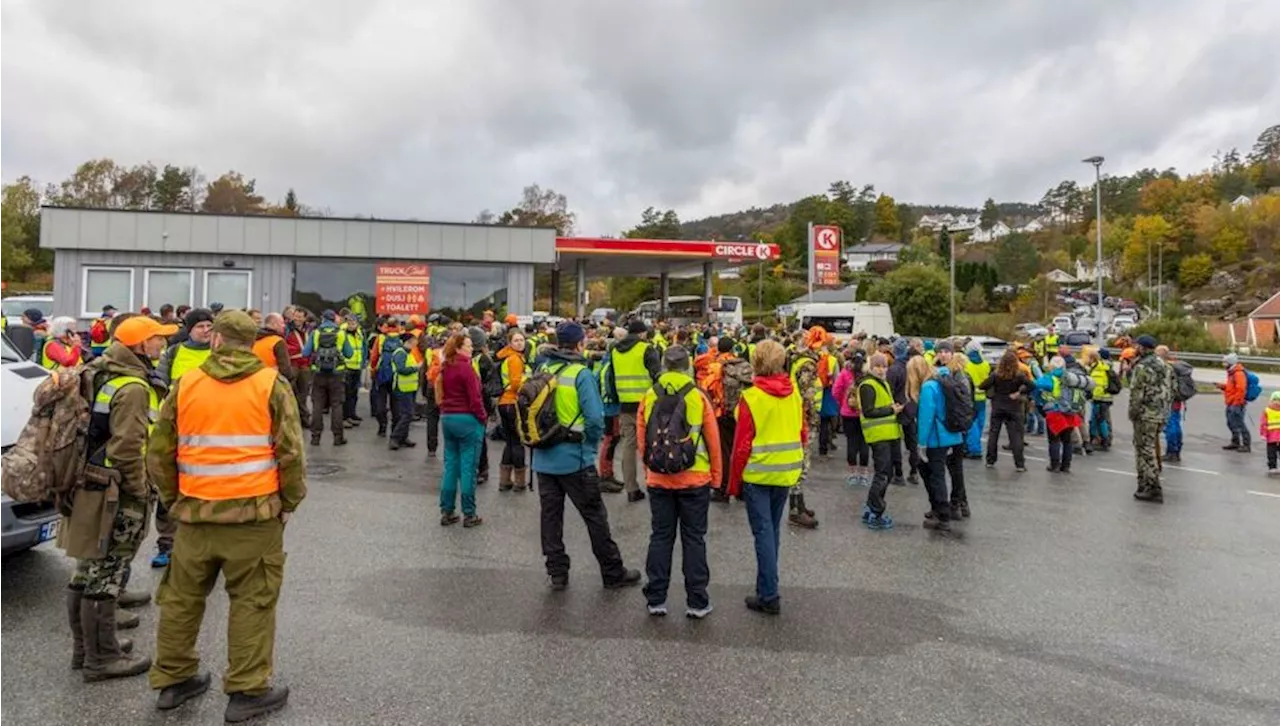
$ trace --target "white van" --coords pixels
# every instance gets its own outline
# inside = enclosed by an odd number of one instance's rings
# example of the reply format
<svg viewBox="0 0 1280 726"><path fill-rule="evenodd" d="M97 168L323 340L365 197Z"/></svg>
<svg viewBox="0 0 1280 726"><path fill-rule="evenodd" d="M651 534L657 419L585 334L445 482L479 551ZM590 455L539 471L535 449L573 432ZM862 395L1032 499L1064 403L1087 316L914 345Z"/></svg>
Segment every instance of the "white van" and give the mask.
<svg viewBox="0 0 1280 726"><path fill-rule="evenodd" d="M2 447L5 452L15 444L31 413L34 391L49 374L47 370L24 359L6 336L0 339L3 343L0 373L0 404L2 408ZM49 503L18 503L5 495L0 498L0 517L3 527L3 556L29 549L56 536L60 520L57 510Z"/></svg>
<svg viewBox="0 0 1280 726"><path fill-rule="evenodd" d="M891 309L887 303L873 302L854 302L852 303L809 303L796 306L797 329L806 330L815 325L820 325L841 343L859 333L887 338L895 335Z"/></svg>

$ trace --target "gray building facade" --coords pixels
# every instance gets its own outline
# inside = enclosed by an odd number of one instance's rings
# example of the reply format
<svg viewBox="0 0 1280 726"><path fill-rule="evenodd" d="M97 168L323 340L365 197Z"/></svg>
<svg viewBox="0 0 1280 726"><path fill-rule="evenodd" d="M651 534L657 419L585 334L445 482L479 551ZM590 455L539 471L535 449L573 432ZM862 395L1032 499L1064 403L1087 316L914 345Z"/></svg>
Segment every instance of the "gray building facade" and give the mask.
<svg viewBox="0 0 1280 726"><path fill-rule="evenodd" d="M370 316L377 310L375 268L384 263L408 263L429 265L429 310L454 317L487 309L525 315L533 312L535 266L555 264L555 229L545 228L358 219L245 216L46 207L41 210L41 247L55 250L54 313L84 319L97 317L106 304L134 312L148 306L155 313L164 303L202 307L217 301L227 307L279 311L290 304L302 304L316 312L325 307L362 306Z"/></svg>

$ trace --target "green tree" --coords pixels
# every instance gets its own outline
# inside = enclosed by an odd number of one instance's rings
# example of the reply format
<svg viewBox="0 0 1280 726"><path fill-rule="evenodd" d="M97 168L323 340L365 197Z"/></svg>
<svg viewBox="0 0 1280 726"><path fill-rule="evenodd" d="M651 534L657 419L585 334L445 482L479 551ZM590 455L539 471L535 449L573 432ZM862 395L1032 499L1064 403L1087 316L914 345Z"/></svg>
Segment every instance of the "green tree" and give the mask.
<svg viewBox="0 0 1280 726"><path fill-rule="evenodd" d="M902 229L902 225L898 215L897 205L893 197L882 193L875 200L873 235L888 240L899 240Z"/></svg>
<svg viewBox="0 0 1280 726"><path fill-rule="evenodd" d="M200 184L199 172L194 167L182 168L172 165L166 164L154 182L152 201L153 208L157 210L191 212L199 208L198 200L202 200L202 194L195 191Z"/></svg>
<svg viewBox="0 0 1280 726"><path fill-rule="evenodd" d="M1214 264L1211 256L1204 253L1187 256L1181 262L1179 273L1179 283L1183 288L1190 289L1201 287L1209 281L1214 271Z"/></svg>
<svg viewBox="0 0 1280 726"><path fill-rule="evenodd" d="M681 224L677 214L674 210L661 211L649 206L642 213L642 218L640 224L624 233L624 237L634 239L648 239L673 240L681 238Z"/></svg>
<svg viewBox="0 0 1280 726"><path fill-rule="evenodd" d="M978 313L986 311L988 301L986 293L982 286L978 285L974 285L965 294L962 301L962 307L965 312L970 313Z"/></svg>
<svg viewBox="0 0 1280 726"><path fill-rule="evenodd" d="M205 197L201 208L203 212L217 214L261 214L264 210L264 198L256 192L256 180L246 180L239 172L229 171L207 185Z"/></svg>
<svg viewBox="0 0 1280 726"><path fill-rule="evenodd" d="M889 303L897 331L901 334L934 337L945 335L949 324L949 281L946 273L938 268L924 265L905 265L890 272L867 292L869 300Z"/></svg>
<svg viewBox="0 0 1280 726"><path fill-rule="evenodd" d="M1029 236L1023 233L1012 233L1000 239L997 243L994 260L1000 281L1007 284L1024 284L1037 274L1040 264L1040 256Z"/></svg>
<svg viewBox="0 0 1280 726"><path fill-rule="evenodd" d="M537 183L524 188L521 200L516 206L500 215L497 220L497 224L513 226L555 227L559 236L567 236L572 234L576 219L576 214L569 211L566 197L549 188L544 190Z"/></svg>
<svg viewBox="0 0 1280 726"><path fill-rule="evenodd" d="M45 271L52 269L52 251L39 249L41 192L30 177L22 176L13 183L4 185L0 202L0 238L2 245L0 252L0 275L6 281L22 281L28 273L34 270Z"/></svg>
<svg viewBox="0 0 1280 726"><path fill-rule="evenodd" d="M980 224L981 228L985 230L990 230L999 220L999 211L993 199L989 197L985 202L981 211Z"/></svg>

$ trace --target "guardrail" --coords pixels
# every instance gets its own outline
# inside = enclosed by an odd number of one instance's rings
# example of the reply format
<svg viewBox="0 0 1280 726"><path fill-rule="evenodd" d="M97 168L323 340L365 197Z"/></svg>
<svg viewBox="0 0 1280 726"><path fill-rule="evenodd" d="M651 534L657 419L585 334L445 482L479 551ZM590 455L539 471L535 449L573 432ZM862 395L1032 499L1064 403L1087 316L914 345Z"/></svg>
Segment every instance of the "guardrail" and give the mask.
<svg viewBox="0 0 1280 726"><path fill-rule="evenodd" d="M1193 363L1202 363L1221 364L1224 354L1220 353L1210 353L1171 351L1177 359ZM1246 366L1274 366L1280 369L1280 357L1243 355L1237 354L1238 361ZM1091 345L1085 346L1063 345L1059 348L1065 348L1074 354L1079 353L1083 347L1095 347ZM1124 349L1109 346L1105 347L1113 357L1118 357ZM929 340L938 341L946 338L934 338ZM966 336L956 336L962 338Z"/></svg>

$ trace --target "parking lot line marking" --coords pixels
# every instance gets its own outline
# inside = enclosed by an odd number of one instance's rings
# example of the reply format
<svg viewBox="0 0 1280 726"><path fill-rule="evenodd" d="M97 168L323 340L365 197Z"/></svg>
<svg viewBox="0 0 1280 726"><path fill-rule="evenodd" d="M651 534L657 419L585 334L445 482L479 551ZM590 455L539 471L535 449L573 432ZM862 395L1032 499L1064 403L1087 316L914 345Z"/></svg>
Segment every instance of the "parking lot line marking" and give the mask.
<svg viewBox="0 0 1280 726"><path fill-rule="evenodd" d="M1136 477L1138 475L1134 472L1117 470L1105 468L1099 468L1098 471L1103 472L1111 473L1128 476L1132 476Z"/></svg>
<svg viewBox="0 0 1280 726"><path fill-rule="evenodd" d="M1195 468L1169 464L1166 464L1161 465L1165 468L1173 469L1211 475L1217 476L1221 473L1213 471Z"/></svg>
<svg viewBox="0 0 1280 726"><path fill-rule="evenodd" d="M1048 459L1043 458L1024 454L1025 459L1043 462L1047 462Z"/></svg>
<svg viewBox="0 0 1280 726"><path fill-rule="evenodd" d="M1247 490L1247 493L1254 495L1261 496L1276 498L1280 498L1280 493L1263 492L1251 490Z"/></svg>

